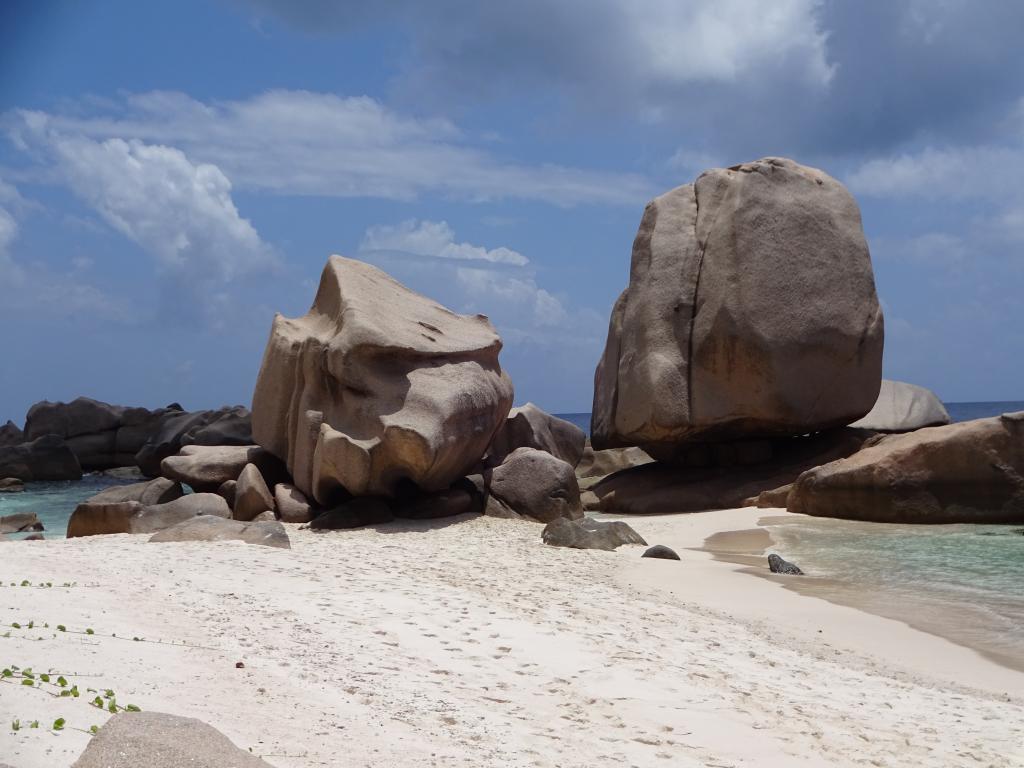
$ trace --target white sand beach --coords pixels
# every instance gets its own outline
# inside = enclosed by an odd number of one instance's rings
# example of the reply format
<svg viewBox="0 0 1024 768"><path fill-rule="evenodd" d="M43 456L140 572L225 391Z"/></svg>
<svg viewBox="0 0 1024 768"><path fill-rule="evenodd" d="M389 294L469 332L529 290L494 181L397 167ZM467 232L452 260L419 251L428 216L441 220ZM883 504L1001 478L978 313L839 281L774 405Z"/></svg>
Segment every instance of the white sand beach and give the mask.
<svg viewBox="0 0 1024 768"><path fill-rule="evenodd" d="M557 549L540 544L540 525L482 517L399 524L317 535L290 525L291 551L231 543L148 544L145 537L124 535L2 545L0 624L23 624L0 641L0 664L52 671L146 709L198 717L279 768L323 766L1024 766L1024 676L967 649L896 622L782 588L781 577L759 578L698 548L715 532L751 529L772 510L740 510L628 520L650 542L675 547L683 562L640 560L641 546L609 552ZM3 720L42 721L42 729L0 730L0 760L19 768L59 768L72 764L90 736L72 728L101 724L107 716L81 699L51 698L34 689L0 684ZM10 587L24 580L77 587ZM45 729L58 716L68 721L61 734ZM58 624L94 635L54 631Z"/></svg>

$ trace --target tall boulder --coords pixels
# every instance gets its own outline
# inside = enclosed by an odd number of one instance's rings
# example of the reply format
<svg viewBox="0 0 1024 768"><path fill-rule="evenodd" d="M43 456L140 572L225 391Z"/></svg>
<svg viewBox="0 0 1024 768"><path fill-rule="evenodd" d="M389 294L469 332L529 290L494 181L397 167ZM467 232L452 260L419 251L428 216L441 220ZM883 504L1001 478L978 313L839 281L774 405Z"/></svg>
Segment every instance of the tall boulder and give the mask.
<svg viewBox="0 0 1024 768"><path fill-rule="evenodd" d="M866 414L877 399L881 377L883 322L857 203L843 186L823 172L786 159L768 158L729 168L706 171L695 182L667 192L647 205L634 243L629 284L613 309L605 351L597 368L591 432L594 449L638 445L659 458L671 458L680 444L802 434L848 424Z"/></svg>
<svg viewBox="0 0 1024 768"><path fill-rule="evenodd" d="M371 265L333 255L324 269L314 302L308 314L296 319L275 316L253 397L253 434L256 442L286 461L296 487L321 504L329 504L343 493L393 496L412 485L428 491L444 489L478 463L509 410L514 390L498 361L501 341L487 317L459 315L412 291Z"/></svg>
<svg viewBox="0 0 1024 768"><path fill-rule="evenodd" d="M575 468L583 455L586 438L584 431L574 424L547 413L531 402L511 410L496 434L488 451L488 462L493 466L500 464L506 456L522 446L544 450Z"/></svg>
<svg viewBox="0 0 1024 768"><path fill-rule="evenodd" d="M883 379L879 395L874 406L866 416L850 425L853 427L883 432L906 432L930 426L937 426L949 424L951 420L946 408L935 393L923 387L903 382Z"/></svg>
<svg viewBox="0 0 1024 768"><path fill-rule="evenodd" d="M1024 411L1002 416L916 430L906 434L889 436L847 458L810 469L797 478L787 497L787 508L793 512L818 516L893 523L1024 523Z"/></svg>

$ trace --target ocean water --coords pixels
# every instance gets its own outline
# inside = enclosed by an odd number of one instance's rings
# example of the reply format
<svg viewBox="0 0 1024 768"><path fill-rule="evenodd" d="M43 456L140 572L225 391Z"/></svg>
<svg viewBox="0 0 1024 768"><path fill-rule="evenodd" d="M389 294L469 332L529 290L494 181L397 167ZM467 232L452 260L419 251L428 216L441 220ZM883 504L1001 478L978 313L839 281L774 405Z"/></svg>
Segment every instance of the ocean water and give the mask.
<svg viewBox="0 0 1024 768"><path fill-rule="evenodd" d="M44 526L43 536L48 539L65 537L68 519L78 504L106 488L138 481L138 479L125 479L99 473L89 473L79 481L39 482L26 484L25 490L19 493L0 493L0 516L21 512L35 512ZM12 535L12 538L24 538L25 535Z"/></svg>

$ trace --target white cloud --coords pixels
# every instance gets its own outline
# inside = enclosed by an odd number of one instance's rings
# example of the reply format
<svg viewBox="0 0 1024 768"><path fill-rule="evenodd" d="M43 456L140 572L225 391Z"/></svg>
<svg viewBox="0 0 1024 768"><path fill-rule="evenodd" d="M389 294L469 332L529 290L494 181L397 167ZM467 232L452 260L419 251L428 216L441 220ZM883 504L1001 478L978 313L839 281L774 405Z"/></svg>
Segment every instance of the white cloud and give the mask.
<svg viewBox="0 0 1024 768"><path fill-rule="evenodd" d="M454 232L447 222L407 220L395 226L381 225L367 229L360 245L360 252L377 251L396 251L419 255L450 259L478 261L523 266L529 263L528 259L519 252L503 247L489 249L467 243L456 243Z"/></svg>
<svg viewBox="0 0 1024 768"><path fill-rule="evenodd" d="M249 221L241 217L231 198L231 182L215 165L194 163L180 150L160 145L147 145L136 139L113 138L102 141L58 132L43 125L32 136L50 155L69 187L110 225L156 257L160 265L169 272L225 281L242 274L274 266L274 255Z"/></svg>
<svg viewBox="0 0 1024 768"><path fill-rule="evenodd" d="M21 110L6 114L4 122L14 146L31 150L34 135L44 132L86 138L103 144L111 139L123 139L130 149L136 142L180 148L191 161L215 166L240 187L289 194L410 200L428 192L474 201L514 198L539 200L560 205L587 203L638 205L651 196L649 182L636 174L601 172L555 165L527 165L504 161L465 136L448 120L402 116L369 97L342 98L331 94L275 90L241 101L203 103L180 93L156 92L134 95L101 108L82 103L74 113L58 114Z"/></svg>
<svg viewBox="0 0 1024 768"><path fill-rule="evenodd" d="M560 300L548 291L538 286L534 278L528 275L511 275L493 270L467 267L460 267L456 271L457 282L476 305L495 306L495 300L506 305L510 317L515 317L515 326L522 330L531 326L544 329L564 323L568 317L568 312Z"/></svg>

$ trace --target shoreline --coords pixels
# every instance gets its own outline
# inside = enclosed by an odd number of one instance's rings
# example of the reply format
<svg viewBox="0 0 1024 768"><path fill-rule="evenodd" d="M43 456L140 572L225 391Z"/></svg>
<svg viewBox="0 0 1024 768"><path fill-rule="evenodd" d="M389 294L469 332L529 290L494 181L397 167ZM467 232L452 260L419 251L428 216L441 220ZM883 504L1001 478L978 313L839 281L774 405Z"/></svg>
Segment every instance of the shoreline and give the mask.
<svg viewBox="0 0 1024 768"><path fill-rule="evenodd" d="M779 583L787 589L804 596L823 600L897 622L929 635L943 639L980 655L998 665L1014 672L1024 674L1024 656L994 649L986 639L963 628L977 626L981 619L974 614L981 611L965 601L955 601L955 608L978 621L956 620L950 612L951 602L936 596L916 596L858 592L854 583L814 575L792 578L780 577L770 573L764 565L768 549L778 549L782 544L771 534L775 528L789 524L805 516L790 513L783 509L762 508L757 529L725 531L714 534L705 542L704 549L719 560L749 567L743 571Z"/></svg>
<svg viewBox="0 0 1024 768"><path fill-rule="evenodd" d="M969 765L1024 766L1024 678L970 651L889 620L794 593L698 549L710 532L750 529L762 510L627 519L651 543L677 547L683 562L642 559L643 546L626 546L613 553L543 546L538 524L482 517L411 521L322 534L287 526L293 549L280 550L232 542L149 544L144 536L114 535L6 546L0 580L79 584L70 588L4 587L0 624L36 622L31 635L16 631L1 641L6 663L81 675L80 684L116 690L119 702L204 720L277 768L335 766L341 752L349 766L571 767L680 765L853 766L872 760L891 767ZM0 754L19 768L60 768L71 764L89 738L71 728L104 723L106 716L81 700L54 699L0 684L0 708L24 720L67 717L69 728L59 734L41 730L0 731ZM949 675L896 653L891 644L948 664ZM58 623L96 629L93 636L48 631Z"/></svg>

